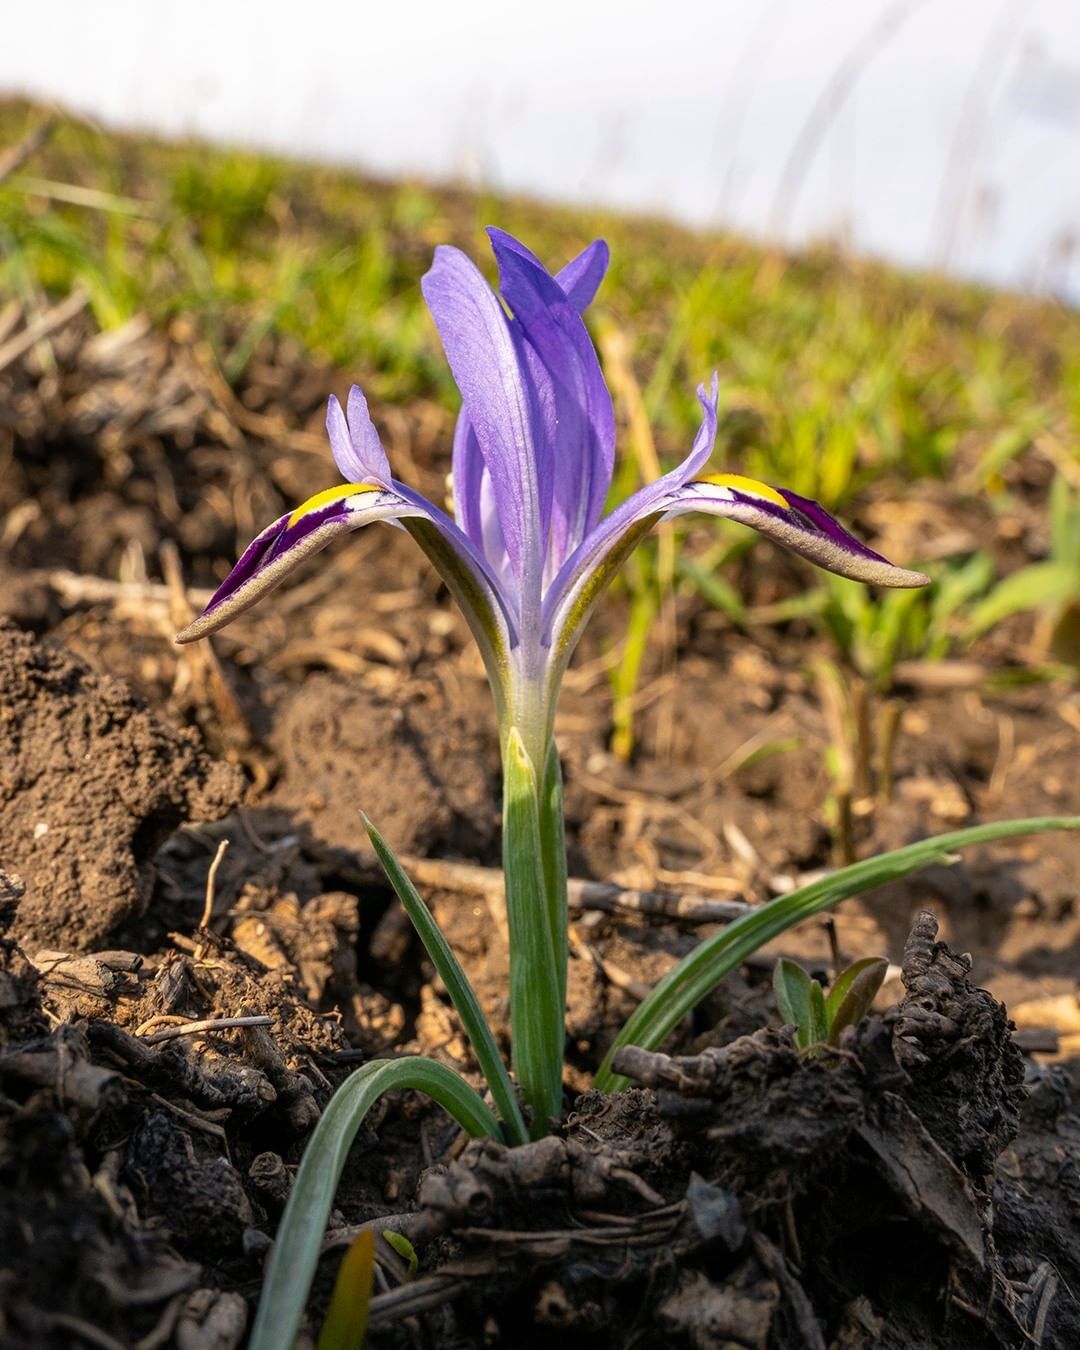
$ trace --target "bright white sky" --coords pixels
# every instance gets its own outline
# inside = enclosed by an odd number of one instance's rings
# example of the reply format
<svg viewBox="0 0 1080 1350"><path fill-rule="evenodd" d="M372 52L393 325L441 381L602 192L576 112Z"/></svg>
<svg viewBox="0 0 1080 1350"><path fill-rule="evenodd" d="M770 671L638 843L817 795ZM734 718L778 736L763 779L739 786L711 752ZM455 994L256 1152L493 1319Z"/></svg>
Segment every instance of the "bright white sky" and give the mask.
<svg viewBox="0 0 1080 1350"><path fill-rule="evenodd" d="M50 0L49 4L11 6L0 27L0 91L52 98L115 125L236 142L357 166L379 173L459 180L566 201L595 202L796 241L839 235L862 252L1080 297L1080 84L1080 4L1075 0L591 0L550 0L532 7L494 0L112 0Z"/></svg>

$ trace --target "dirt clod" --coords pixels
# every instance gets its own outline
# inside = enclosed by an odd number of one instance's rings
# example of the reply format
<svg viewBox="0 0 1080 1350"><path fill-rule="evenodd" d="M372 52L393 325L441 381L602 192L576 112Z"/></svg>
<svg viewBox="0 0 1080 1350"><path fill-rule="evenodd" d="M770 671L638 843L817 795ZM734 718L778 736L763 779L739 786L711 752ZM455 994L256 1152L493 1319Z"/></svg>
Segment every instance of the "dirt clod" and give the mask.
<svg viewBox="0 0 1080 1350"><path fill-rule="evenodd" d="M153 886L153 853L183 820L217 818L236 804L243 787L238 771L209 760L193 733L177 732L157 719L119 681L93 674L85 663L60 648L37 640L6 622L0 626L0 853L20 872L28 889L18 902L12 931L29 950L45 947L84 951L102 943L112 929L144 910Z"/></svg>

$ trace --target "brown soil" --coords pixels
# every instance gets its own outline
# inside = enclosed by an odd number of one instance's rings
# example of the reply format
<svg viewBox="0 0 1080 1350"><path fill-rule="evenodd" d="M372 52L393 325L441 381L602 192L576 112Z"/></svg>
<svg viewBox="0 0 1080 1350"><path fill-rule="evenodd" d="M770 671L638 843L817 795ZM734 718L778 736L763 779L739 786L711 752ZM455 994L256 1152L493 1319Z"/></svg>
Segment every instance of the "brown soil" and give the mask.
<svg viewBox="0 0 1080 1350"><path fill-rule="evenodd" d="M487 691L465 628L407 538L390 530L357 536L207 648L177 650L170 639L200 589L213 585L253 529L331 475L316 426L333 375L268 342L234 398L209 376L191 335L134 329L102 340L78 320L53 337L51 362L32 353L0 375L0 750L0 1340L9 1346L240 1346L294 1166L333 1086L371 1054L419 1051L474 1071L451 1010L360 837L363 808L402 854L493 865L498 861L498 755ZM833 960L824 924L789 934L709 998L663 1055L628 1055L620 1067L642 1085L611 1099L587 1091L589 1076L635 999L702 935L701 924L588 908L572 913L566 1124L556 1138L516 1151L462 1142L448 1117L411 1094L384 1102L356 1142L338 1198L311 1313L316 1328L340 1251L363 1222L410 1233L422 1260L416 1280L382 1244L371 1343L390 1346L940 1347L1065 1346L1080 1340L1079 1195L1068 1020L1053 1013L1075 999L1080 839L1054 836L988 849L842 908L834 931L845 958L881 953L903 969L840 1055L805 1061L780 1030L767 979L777 951L825 973ZM606 658L624 619L617 594L602 612L568 681L561 716L572 874L644 889L762 901L805 872L970 821L1075 808L1080 701L1071 683L1008 688L977 679L939 693L922 670L907 672L892 771L858 799L847 836L829 823L824 753L836 729L813 666L824 651L798 623L744 635L690 594L678 596L672 640L653 649L641 688L634 763L613 759ZM450 873L426 894L506 1045L506 953L497 915L482 892L462 893ZM437 408L384 410L402 476L436 495L446 471L450 422ZM795 592L800 567L759 548L731 579L761 603ZM1016 620L971 655L991 673L1021 665L1032 633ZM993 540L989 511L936 486L933 511ZM229 1016L257 1021L193 1034L192 1022ZM889 716L884 699L866 694L869 725Z"/></svg>

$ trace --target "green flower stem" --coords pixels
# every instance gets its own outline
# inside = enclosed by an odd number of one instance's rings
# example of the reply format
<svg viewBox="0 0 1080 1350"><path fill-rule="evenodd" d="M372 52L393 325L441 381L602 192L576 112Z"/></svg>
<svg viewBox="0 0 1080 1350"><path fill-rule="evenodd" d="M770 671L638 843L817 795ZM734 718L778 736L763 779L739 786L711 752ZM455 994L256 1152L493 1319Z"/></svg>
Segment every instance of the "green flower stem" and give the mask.
<svg viewBox="0 0 1080 1350"><path fill-rule="evenodd" d="M384 839L366 815L361 813L367 832L381 864L446 988L463 1025L504 1125L506 1142L516 1145L527 1141L528 1136L516 1096L490 1027L481 1009L473 988L429 910Z"/></svg>
<svg viewBox="0 0 1080 1350"><path fill-rule="evenodd" d="M534 1139L547 1134L552 1120L561 1114L564 1023L565 958L559 965L557 949L565 950L565 918L554 917L555 899L548 894L541 837L541 805L536 772L517 727L510 728L503 749L504 796L503 859L510 944L510 1011L514 1070L532 1114L531 1135ZM549 839L556 840L555 828L549 824Z"/></svg>
<svg viewBox="0 0 1080 1350"><path fill-rule="evenodd" d="M267 1267L260 1303L248 1350L291 1350L303 1315L333 1197L350 1148L365 1116L381 1095L390 1090L411 1089L423 1091L444 1108L474 1137L500 1138L499 1122L481 1098L457 1073L443 1065L418 1057L373 1061L352 1074L332 1096L304 1152Z"/></svg>
<svg viewBox="0 0 1080 1350"><path fill-rule="evenodd" d="M827 909L845 899L904 876L936 862L948 861L951 850L999 839L1054 830L1080 830L1080 817L1051 817L990 823L940 835L846 867L736 920L694 949L664 977L628 1020L612 1046L594 1081L594 1087L610 1093L628 1086L630 1080L611 1071L611 1057L619 1047L628 1044L655 1051L686 1014L711 991L723 977L756 950L803 919Z"/></svg>

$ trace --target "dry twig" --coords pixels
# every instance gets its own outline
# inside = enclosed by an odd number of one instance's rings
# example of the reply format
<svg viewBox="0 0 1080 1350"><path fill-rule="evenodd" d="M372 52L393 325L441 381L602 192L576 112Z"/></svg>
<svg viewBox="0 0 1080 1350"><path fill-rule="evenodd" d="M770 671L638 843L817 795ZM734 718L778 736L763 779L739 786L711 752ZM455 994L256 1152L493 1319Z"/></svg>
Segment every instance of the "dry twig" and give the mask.
<svg viewBox="0 0 1080 1350"><path fill-rule="evenodd" d="M81 288L76 288L65 299L42 314L0 347L0 373L22 356L41 340L65 325L85 308L89 301L89 294Z"/></svg>
<svg viewBox="0 0 1080 1350"><path fill-rule="evenodd" d="M155 1044L182 1037L219 1031L232 1028L271 1025L272 1019L269 1015L254 1015L250 1016L212 1018L170 1026L141 1038L146 1044Z"/></svg>
<svg viewBox="0 0 1080 1350"><path fill-rule="evenodd" d="M227 838L221 840L209 868L207 877L204 908L200 925L200 929L208 929L213 916L217 872L230 843Z"/></svg>
<svg viewBox="0 0 1080 1350"><path fill-rule="evenodd" d="M724 923L749 913L757 907L741 901L716 899L692 894L677 895L627 888L611 883L572 878L567 883L569 905L571 909L648 914L693 923ZM446 860L404 857L399 860L415 882L423 886L459 893L484 896L505 894L502 870Z"/></svg>
<svg viewBox="0 0 1080 1350"><path fill-rule="evenodd" d="M0 154L0 184L15 173L44 146L55 126L55 118L48 116L18 143Z"/></svg>

